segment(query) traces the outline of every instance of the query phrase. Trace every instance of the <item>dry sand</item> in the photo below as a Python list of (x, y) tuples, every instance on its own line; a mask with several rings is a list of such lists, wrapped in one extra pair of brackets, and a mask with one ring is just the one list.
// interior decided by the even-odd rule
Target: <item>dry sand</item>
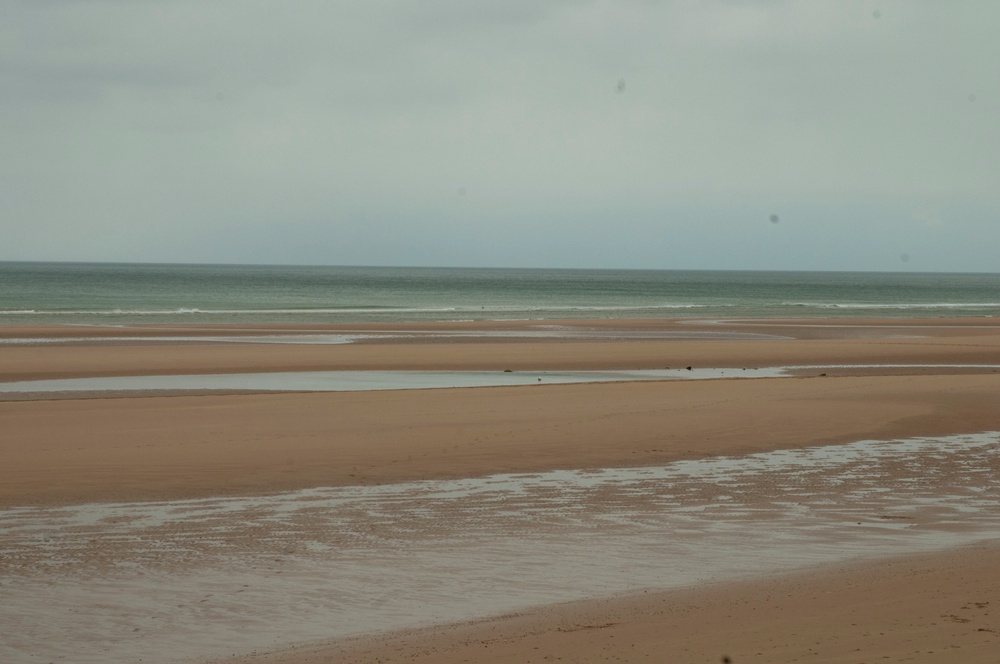
[[(341, 369), (594, 369), (909, 364), (909, 369), (846, 368), (818, 369), (793, 378), (338, 393), (166, 396), (0, 401), (0, 507), (251, 494), (316, 486), (339, 486), (570, 468), (641, 466), (683, 459), (874, 439), (1000, 431), (1000, 371), (987, 365), (1000, 365), (1000, 324), (988, 318), (950, 321), (733, 321), (704, 323), (656, 321), (529, 323), (276, 329), (248, 328), (2, 328), (0, 338), (74, 337), (69, 345), (0, 345), (0, 380), (85, 376)], [(511, 618), (393, 636), (387, 640), (327, 644), (274, 655), (270, 662), (371, 661), (667, 661), (770, 661), (859, 662), (890, 661), (997, 661), (998, 558), (996, 548), (981, 546), (945, 554), (840, 567), (792, 577), (553, 607)], [(348, 345), (273, 345), (143, 341), (143, 337), (361, 332), (377, 337)], [(584, 330), (589, 338), (518, 336), (525, 331)], [(700, 332), (768, 335), (757, 339), (696, 338)], [(968, 368), (915, 366), (955, 364)]]

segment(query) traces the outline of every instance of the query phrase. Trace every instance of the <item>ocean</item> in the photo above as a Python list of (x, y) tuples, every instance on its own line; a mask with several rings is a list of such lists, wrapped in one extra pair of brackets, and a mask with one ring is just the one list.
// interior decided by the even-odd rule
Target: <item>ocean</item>
[(621, 270), (222, 265), (55, 263), (0, 262), (0, 324), (312, 323), (609, 318), (818, 317), (895, 317), (1000, 316), (1000, 274)]

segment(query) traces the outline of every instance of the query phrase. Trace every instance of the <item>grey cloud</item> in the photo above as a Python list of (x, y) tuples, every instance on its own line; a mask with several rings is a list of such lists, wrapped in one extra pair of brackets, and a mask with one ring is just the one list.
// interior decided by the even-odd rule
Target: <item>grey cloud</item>
[[(468, 255), (489, 262), (479, 245), (492, 245), (509, 263), (536, 251), (518, 247), (519, 234), (563, 264), (617, 245), (655, 268), (655, 253), (645, 252), (651, 223), (695, 246), (721, 246), (720, 233), (741, 237), (751, 207), (769, 232), (800, 233), (782, 211), (780, 224), (766, 223), (771, 211), (798, 206), (830, 214), (839, 199), (845, 217), (873, 219), (869, 236), (844, 239), (859, 255), (888, 243), (896, 228), (875, 223), (879, 209), (922, 209), (924, 200), (959, 200), (986, 215), (1000, 208), (997, 198), (1000, 95), (993, 70), (1000, 51), (990, 30), (1000, 19), (1000, 5), (882, 2), (877, 20), (865, 2), (408, 2), (93, 1), (8, 3), (0, 32), (0, 225), (8, 238), (0, 258), (133, 258), (226, 260), (319, 259), (308, 238), (323, 238), (330, 262), (464, 262)], [(768, 255), (774, 266), (799, 261), (831, 239), (818, 226)], [(576, 249), (559, 251), (561, 233), (576, 232)], [(937, 215), (942, 228), (964, 230), (946, 210)], [(45, 248), (54, 236), (75, 238), (57, 250)], [(409, 236), (409, 243), (378, 239)]]

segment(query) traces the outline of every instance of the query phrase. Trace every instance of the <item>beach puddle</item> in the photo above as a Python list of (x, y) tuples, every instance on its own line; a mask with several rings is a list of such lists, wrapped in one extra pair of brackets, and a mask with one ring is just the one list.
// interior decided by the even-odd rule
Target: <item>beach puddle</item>
[(315, 391), (355, 391), (513, 386), (539, 384), (559, 384), (648, 380), (695, 379), (733, 377), (772, 377), (782, 375), (782, 369), (690, 369), (598, 371), (387, 371), (317, 371), (227, 374), (96, 377), (21, 381), (0, 383), (0, 394), (31, 394), (89, 392), (129, 393), (194, 391), (211, 392), (243, 391), (260, 392)]
[(299, 642), (488, 616), (542, 604), (648, 589), (658, 589), (772, 573), (819, 563), (932, 550), (1000, 537), (1000, 432), (971, 435), (857, 443), (678, 462), (656, 467), (558, 471), (363, 487), (318, 488), (266, 496), (0, 509), (0, 660), (7, 662), (180, 662), (270, 649)]
[(837, 370), (931, 370), (1000, 371), (1000, 365), (859, 365), (823, 365), (746, 368), (676, 368), (653, 370), (547, 371), (424, 371), (408, 370), (386, 371), (321, 371), (97, 377), (0, 382), (0, 399), (4, 395), (71, 395), (75, 393), (96, 393), (105, 396), (133, 396), (138, 394), (162, 392), (260, 392), (357, 391), (519, 386), (527, 385), (641, 381), (773, 378)]

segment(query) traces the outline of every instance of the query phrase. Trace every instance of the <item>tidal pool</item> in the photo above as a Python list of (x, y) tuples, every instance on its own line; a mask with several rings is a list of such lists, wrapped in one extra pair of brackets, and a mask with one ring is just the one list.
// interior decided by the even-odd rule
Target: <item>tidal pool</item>
[(375, 390), (429, 389), (609, 382), (718, 379), (727, 378), (772, 378), (792, 375), (807, 371), (821, 371), (839, 369), (927, 369), (999, 370), (999, 365), (817, 365), (750, 368), (682, 368), (638, 370), (565, 371), (358, 371), (320, 371), (96, 377), (0, 382), (0, 394), (41, 394), (90, 392), (128, 395), (137, 393), (198, 391), (208, 392), (370, 391)]

